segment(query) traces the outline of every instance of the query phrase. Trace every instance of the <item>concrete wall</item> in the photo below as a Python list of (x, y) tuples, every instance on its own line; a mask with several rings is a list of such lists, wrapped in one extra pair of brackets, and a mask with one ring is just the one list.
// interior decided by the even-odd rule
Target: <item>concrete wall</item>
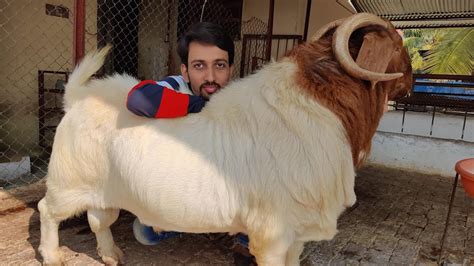
[(369, 158), (368, 163), (381, 165), (413, 171), (448, 176), (454, 175), (454, 166), (457, 161), (466, 158), (474, 158), (474, 117), (468, 117), (466, 121), (463, 138), (461, 139), (464, 120), (462, 116), (458, 115), (436, 113), (433, 125), (431, 128), (432, 113), (406, 112), (403, 134), (401, 130), (403, 112), (399, 111), (390, 111), (384, 115), (377, 132), (372, 142), (372, 151)]
[(423, 173), (440, 175), (450, 177), (455, 176), (454, 167), (456, 162), (462, 159), (469, 158), (474, 158), (474, 142), (425, 137), (412, 135), (386, 132), (378, 131), (372, 142), (372, 150), (369, 158), (368, 163)]
[(431, 126), (432, 122), (432, 112), (406, 112), (403, 127), (403, 131), (401, 133), (403, 113), (402, 111), (390, 111), (385, 114), (378, 127), (378, 131), (398, 133), (442, 139), (461, 140), (469, 142), (474, 142), (474, 118), (472, 115), (467, 117), (464, 127), (465, 128), (463, 133), (464, 116), (461, 113), (456, 115), (450, 114), (436, 113), (433, 122), (433, 126)]

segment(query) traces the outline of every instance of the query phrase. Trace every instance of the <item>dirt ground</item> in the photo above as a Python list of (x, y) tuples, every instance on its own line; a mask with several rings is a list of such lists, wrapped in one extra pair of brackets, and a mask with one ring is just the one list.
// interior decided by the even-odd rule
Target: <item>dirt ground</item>
[[(357, 205), (343, 214), (339, 220), (339, 232), (333, 240), (329, 241), (307, 243), (305, 250), (302, 255), (302, 265), (339, 264), (361, 265), (374, 264), (378, 265), (397, 264), (407, 265), (420, 264), (437, 264), (441, 239), (444, 228), (453, 177), (432, 176), (379, 167), (371, 166), (358, 171), (356, 182)], [(229, 239), (211, 240), (204, 235), (188, 234), (166, 240), (155, 246), (142, 246), (134, 239), (131, 227), (134, 217), (131, 213), (122, 212), (119, 219), (111, 228), (117, 244), (124, 252), (126, 264), (181, 265), (243, 265), (245, 261), (235, 259), (236, 255), (230, 249)], [(0, 263), (14, 265), (39, 265), (42, 259), (37, 251), (40, 235), (39, 215), (35, 205), (45, 192), (44, 181), (12, 190), (0, 190)], [(441, 262), (449, 264), (469, 264), (474, 258), (474, 215), (473, 200), (466, 196), (462, 187), (458, 187), (445, 246)], [(60, 244), (65, 254), (67, 265), (98, 265), (103, 263), (97, 254), (95, 238), (88, 225), (86, 219), (79, 217), (64, 222), (60, 229)]]

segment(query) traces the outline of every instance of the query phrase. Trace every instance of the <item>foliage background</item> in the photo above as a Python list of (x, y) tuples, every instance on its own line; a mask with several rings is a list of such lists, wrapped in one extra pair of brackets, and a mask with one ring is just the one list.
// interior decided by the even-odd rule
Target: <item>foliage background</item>
[(443, 74), (473, 75), (474, 41), (474, 28), (441, 28), (439, 29), (413, 29), (403, 30), (404, 44), (408, 51), (412, 62), (414, 73)]

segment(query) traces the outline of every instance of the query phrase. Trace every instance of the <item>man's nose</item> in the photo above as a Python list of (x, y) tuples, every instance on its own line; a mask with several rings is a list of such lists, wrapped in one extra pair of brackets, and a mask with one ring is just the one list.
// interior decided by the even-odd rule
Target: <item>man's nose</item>
[(214, 82), (215, 81), (215, 77), (214, 68), (213, 70), (212, 68), (208, 70), (206, 74), (206, 81), (210, 82)]

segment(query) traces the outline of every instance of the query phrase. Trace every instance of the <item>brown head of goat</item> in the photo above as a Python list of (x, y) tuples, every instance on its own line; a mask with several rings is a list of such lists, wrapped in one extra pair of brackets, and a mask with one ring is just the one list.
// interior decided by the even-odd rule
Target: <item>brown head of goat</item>
[(346, 130), (346, 135), (351, 146), (354, 165), (359, 166), (370, 150), (372, 138), (387, 105), (387, 101), (402, 97), (409, 93), (412, 87), (412, 71), (408, 54), (402, 44), (402, 39), (391, 23), (371, 14), (362, 13), (326, 25), (314, 35), (311, 41), (296, 48), (290, 54), (298, 66), (297, 84), (307, 93), (335, 113), (341, 120)]

